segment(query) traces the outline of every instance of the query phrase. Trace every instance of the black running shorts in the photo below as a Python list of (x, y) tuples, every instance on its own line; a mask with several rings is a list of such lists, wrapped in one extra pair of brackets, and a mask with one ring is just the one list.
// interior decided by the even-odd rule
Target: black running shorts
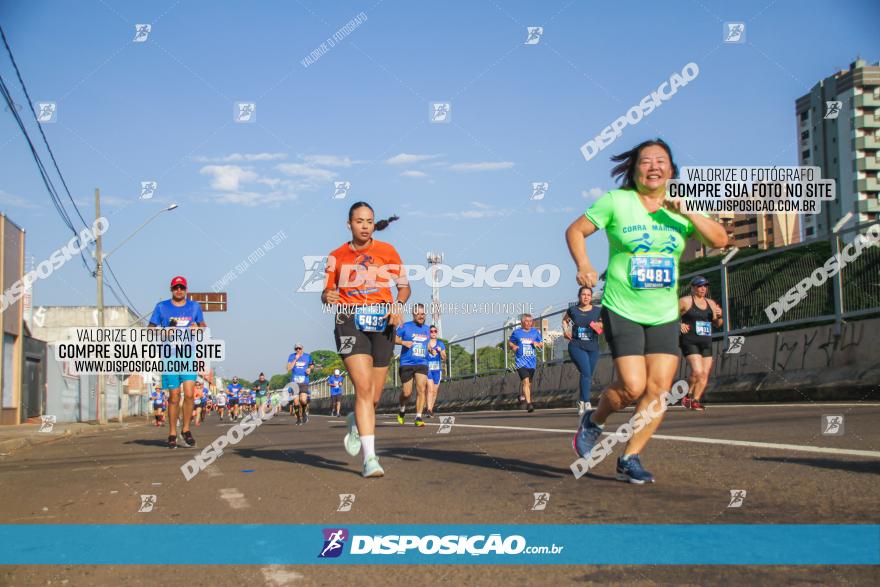
[(350, 355), (365, 354), (373, 356), (373, 367), (385, 367), (389, 366), (394, 350), (394, 327), (389, 324), (383, 332), (369, 332), (360, 330), (356, 327), (354, 317), (350, 314), (341, 314), (336, 314), (336, 323), (334, 332), (338, 354), (344, 359)]
[(643, 356), (649, 354), (668, 354), (678, 356), (679, 352), (680, 321), (677, 319), (671, 322), (652, 326), (639, 324), (620, 315), (603, 306), (601, 316), (604, 327), (604, 335), (614, 359), (625, 356)]
[(701, 343), (685, 342), (681, 342), (680, 347), (684, 356), (686, 357), (690, 355), (700, 355), (703, 357), (710, 357), (713, 355), (712, 350), (712, 343), (710, 342)]
[(523, 380), (527, 378), (532, 379), (534, 376), (535, 368), (530, 368), (522, 367), (517, 369), (517, 372), (521, 380)]
[(402, 383), (406, 383), (412, 380), (417, 373), (427, 377), (428, 373), (428, 369), (427, 365), (401, 365), (399, 368), (399, 374)]

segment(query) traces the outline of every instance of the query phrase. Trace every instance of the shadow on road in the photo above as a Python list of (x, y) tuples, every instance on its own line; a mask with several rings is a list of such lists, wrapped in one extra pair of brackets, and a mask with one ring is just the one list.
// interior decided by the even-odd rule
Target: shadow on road
[(377, 451), (381, 457), (390, 457), (405, 460), (433, 460), (470, 466), (476, 466), (485, 468), (506, 470), (511, 472), (546, 477), (559, 477), (572, 475), (570, 469), (564, 469), (526, 461), (470, 451), (450, 450), (443, 450), (419, 447), (387, 447)]
[(237, 448), (233, 450), (235, 454), (244, 458), (255, 458), (294, 463), (326, 469), (350, 473), (355, 475), (360, 476), (360, 471), (357, 466), (353, 466), (347, 462), (327, 459), (321, 456), (294, 449), (287, 450), (273, 449), (257, 449)]
[(145, 446), (155, 446), (162, 447), (167, 449), (167, 440), (159, 439), (137, 439), (133, 440), (127, 441), (122, 444), (135, 444)]
[(755, 460), (761, 461), (787, 463), (804, 465), (819, 468), (847, 471), (857, 473), (871, 473), (880, 475), (880, 462), (874, 461), (845, 461), (822, 458), (807, 458), (801, 457), (795, 458), (773, 457), (755, 457)]

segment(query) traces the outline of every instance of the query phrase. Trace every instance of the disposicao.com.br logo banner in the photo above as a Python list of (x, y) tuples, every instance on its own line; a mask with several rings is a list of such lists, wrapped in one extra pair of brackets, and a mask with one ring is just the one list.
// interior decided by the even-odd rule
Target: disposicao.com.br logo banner
[(224, 554), (224, 565), (286, 564), (311, 565), (465, 564), (469, 565), (522, 564), (555, 565), (563, 564), (658, 565), (716, 564), (755, 565), (880, 565), (880, 527), (876, 524), (636, 524), (410, 525), (347, 525), (343, 526), (276, 524), (4, 524), (0, 526), (0, 565), (22, 564), (89, 565), (165, 565), (202, 564), (198, 551), (187, 549), (159, 549), (144, 559), (142, 544), (182, 543), (186, 540), (199, 544), (235, 543), (240, 546)]

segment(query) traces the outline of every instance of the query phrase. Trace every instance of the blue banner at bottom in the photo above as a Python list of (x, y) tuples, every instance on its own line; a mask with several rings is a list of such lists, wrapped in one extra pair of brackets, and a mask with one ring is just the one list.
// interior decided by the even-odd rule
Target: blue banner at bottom
[[(0, 564), (56, 565), (281, 564), (512, 564), (697, 565), (880, 565), (880, 525), (451, 525), (156, 525), (30, 525), (0, 525)], [(235, 544), (235, 548), (223, 549), (222, 560), (205, 559), (205, 547), (222, 547)]]

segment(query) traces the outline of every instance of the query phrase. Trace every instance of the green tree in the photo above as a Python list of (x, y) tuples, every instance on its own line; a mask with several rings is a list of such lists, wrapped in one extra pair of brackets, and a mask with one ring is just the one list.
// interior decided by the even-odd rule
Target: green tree
[(344, 364), (341, 358), (336, 352), (328, 350), (315, 350), (311, 355), (315, 365), (311, 375), (311, 380), (325, 378), (333, 374), (335, 368), (344, 371)]
[(452, 373), (449, 374), (450, 377), (456, 377), (466, 375), (473, 374), (474, 370), (473, 363), (473, 354), (469, 352), (462, 346), (458, 344), (447, 345), (447, 355), (451, 352), (451, 359)]
[(290, 380), (289, 374), (275, 374), (269, 379), (269, 383), (270, 389), (280, 389), (285, 387)]

